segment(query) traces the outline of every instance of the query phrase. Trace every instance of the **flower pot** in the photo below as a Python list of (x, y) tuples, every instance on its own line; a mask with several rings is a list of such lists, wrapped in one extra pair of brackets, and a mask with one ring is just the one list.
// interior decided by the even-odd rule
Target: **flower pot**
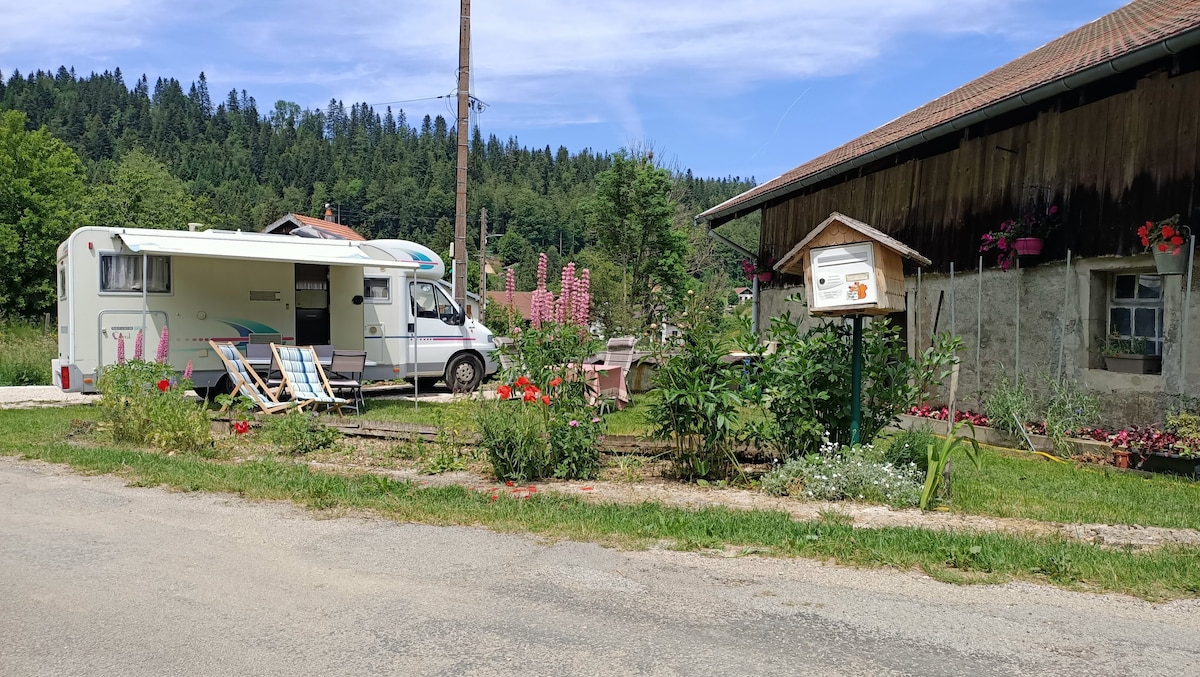
[(1180, 275), (1186, 272), (1188, 257), (1184, 249), (1180, 248), (1176, 253), (1154, 251), (1153, 255), (1156, 268), (1159, 275)]
[(1128, 469), (1130, 466), (1130, 452), (1122, 450), (1113, 450), (1113, 458), (1115, 467), (1122, 469)]
[(771, 281), (774, 273), (767, 271), (769, 272), (763, 272), (757, 273), (757, 278), (760, 283), (767, 283)]
[(1104, 356), (1105, 367), (1108, 371), (1137, 374), (1154, 374), (1161, 373), (1161, 356), (1151, 355), (1116, 354)]
[(1040, 255), (1043, 249), (1043, 238), (1026, 237), (1028, 238), (1017, 238), (1014, 242), (1014, 248), (1019, 256), (1031, 256)]

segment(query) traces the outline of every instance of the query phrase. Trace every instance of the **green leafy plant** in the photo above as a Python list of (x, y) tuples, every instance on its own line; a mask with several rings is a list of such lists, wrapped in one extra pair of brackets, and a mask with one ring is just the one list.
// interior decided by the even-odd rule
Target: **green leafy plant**
[(204, 403), (188, 401), (184, 395), (191, 387), (190, 381), (178, 380), (173, 369), (167, 365), (139, 360), (104, 367), (98, 382), (101, 397), (98, 404), (103, 414), (101, 428), (113, 441), (151, 445), (166, 450), (186, 452), (204, 452), (212, 449), (210, 422)]
[(549, 476), (554, 470), (553, 456), (546, 431), (547, 421), (545, 408), (538, 404), (530, 404), (519, 401), (495, 400), (481, 403), (476, 413), (476, 421), (481, 447), (485, 449), (495, 476), (502, 480), (528, 481)]
[(732, 477), (739, 468), (734, 453), (734, 445), (739, 435), (742, 398), (737, 389), (738, 370), (721, 359), (728, 353), (728, 347), (718, 334), (712, 311), (704, 306), (689, 291), (689, 300), (677, 322), (681, 332), (677, 346), (678, 352), (668, 357), (655, 374), (658, 396), (647, 409), (646, 418), (653, 427), (655, 437), (669, 441), (672, 446), (671, 460), (678, 476), (688, 480)]
[(1146, 354), (1148, 343), (1146, 337), (1132, 337), (1124, 338), (1117, 334), (1111, 334), (1106, 339), (1101, 351), (1103, 356), (1110, 357), (1127, 355), (1142, 356)]
[(1035, 406), (1033, 398), (1019, 378), (1011, 381), (1001, 376), (984, 402), (989, 426), (1010, 434), (1019, 436), (1023, 434), (1025, 424), (1032, 420)]
[(1068, 379), (1058, 381), (1044, 374), (1043, 378), (1050, 394), (1044, 406), (1045, 435), (1051, 440), (1056, 455), (1065, 457), (1074, 454), (1075, 447), (1071, 440), (1072, 432), (1087, 427), (1093, 426), (1100, 417), (1099, 402), (1095, 396), (1081, 388), (1076, 381)]
[[(927, 448), (927, 466), (924, 486), (920, 494), (919, 507), (923, 510), (930, 509), (943, 486), (943, 477), (952, 455), (957, 451), (964, 453), (977, 469), (981, 469), (980, 453), (979, 446), (974, 437), (974, 426), (968, 422), (961, 421), (953, 425), (949, 435), (940, 444), (930, 444)], [(970, 428), (971, 436), (957, 434), (964, 427)]]
[(586, 479), (595, 477), (598, 471), (600, 462), (600, 442), (604, 436), (601, 417), (593, 416), (588, 412), (578, 412), (572, 415), (558, 415), (551, 419), (548, 430), (549, 440), (555, 463), (554, 476), (559, 478)]
[(914, 465), (894, 465), (883, 460), (878, 452), (870, 445), (858, 445), (851, 447), (840, 447), (828, 442), (823, 453), (816, 453), (788, 461), (780, 467), (763, 476), (761, 483), (764, 492), (775, 495), (786, 495), (815, 500), (854, 500), (887, 504), (899, 507), (916, 506), (920, 497), (921, 471)]
[(921, 425), (899, 433), (893, 436), (883, 451), (884, 460), (896, 466), (914, 465), (920, 467), (926, 466), (927, 461), (927, 449), (931, 445), (940, 443), (940, 439), (935, 435), (929, 426)]
[(340, 431), (325, 425), (319, 421), (316, 414), (294, 409), (282, 415), (274, 415), (266, 420), (262, 428), (262, 435), (269, 442), (290, 454), (301, 455), (321, 450), (335, 448), (341, 438)]

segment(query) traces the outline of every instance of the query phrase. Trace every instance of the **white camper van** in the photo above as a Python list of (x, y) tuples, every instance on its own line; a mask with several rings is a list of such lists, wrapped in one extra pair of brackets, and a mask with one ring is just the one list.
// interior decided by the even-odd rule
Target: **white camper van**
[(237, 231), (175, 231), (122, 228), (82, 227), (57, 248), (59, 356), (52, 363), (55, 384), (68, 392), (95, 392), (98, 369), (116, 362), (119, 343), (132, 358), (136, 336), (142, 332), (145, 359), (154, 359), (164, 326), (168, 328), (169, 363), (179, 371), (191, 360), (197, 389), (227, 389), (224, 367), (208, 346), (208, 340), (231, 341), (243, 348), (250, 343), (279, 342), (300, 345), (325, 345), (367, 352), (366, 380), (418, 379), (423, 383), (445, 379), (453, 388), (471, 390), (497, 369), (491, 332), (463, 314), (439, 283), (446, 266), (434, 252), (414, 243), (396, 240), (358, 241), (321, 240)]

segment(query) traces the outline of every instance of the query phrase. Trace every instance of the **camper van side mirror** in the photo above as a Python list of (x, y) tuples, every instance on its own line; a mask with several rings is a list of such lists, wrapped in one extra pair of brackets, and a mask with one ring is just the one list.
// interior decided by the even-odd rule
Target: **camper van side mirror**
[(461, 326), (465, 324), (465, 317), (464, 312), (460, 309), (456, 309), (448, 319), (448, 324), (455, 326)]

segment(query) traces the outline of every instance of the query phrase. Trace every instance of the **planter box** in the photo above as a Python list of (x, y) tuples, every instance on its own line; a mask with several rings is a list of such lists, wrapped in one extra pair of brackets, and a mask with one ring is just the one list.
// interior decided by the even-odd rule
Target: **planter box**
[(1161, 373), (1161, 356), (1118, 354), (1119, 355), (1104, 356), (1105, 366), (1108, 371), (1123, 373), (1144, 374), (1156, 374)]
[(1153, 453), (1143, 454), (1131, 451), (1130, 466), (1137, 469), (1152, 472), (1190, 477), (1194, 479), (1200, 479), (1200, 458), (1186, 457), (1176, 454)]
[[(998, 430), (982, 426), (975, 426), (975, 438), (979, 443), (991, 446), (1027, 450), (1028, 446), (1022, 438), (1012, 436)], [(902, 414), (898, 428), (906, 430), (914, 427), (927, 426), (936, 434), (945, 435), (947, 421)], [(1099, 442), (1092, 440), (1075, 438), (1070, 441), (1075, 447), (1075, 453), (1082, 454), (1108, 456), (1112, 454), (1112, 446), (1107, 442)], [(1029, 438), (1037, 450), (1053, 454), (1053, 444), (1047, 436), (1030, 434)]]

